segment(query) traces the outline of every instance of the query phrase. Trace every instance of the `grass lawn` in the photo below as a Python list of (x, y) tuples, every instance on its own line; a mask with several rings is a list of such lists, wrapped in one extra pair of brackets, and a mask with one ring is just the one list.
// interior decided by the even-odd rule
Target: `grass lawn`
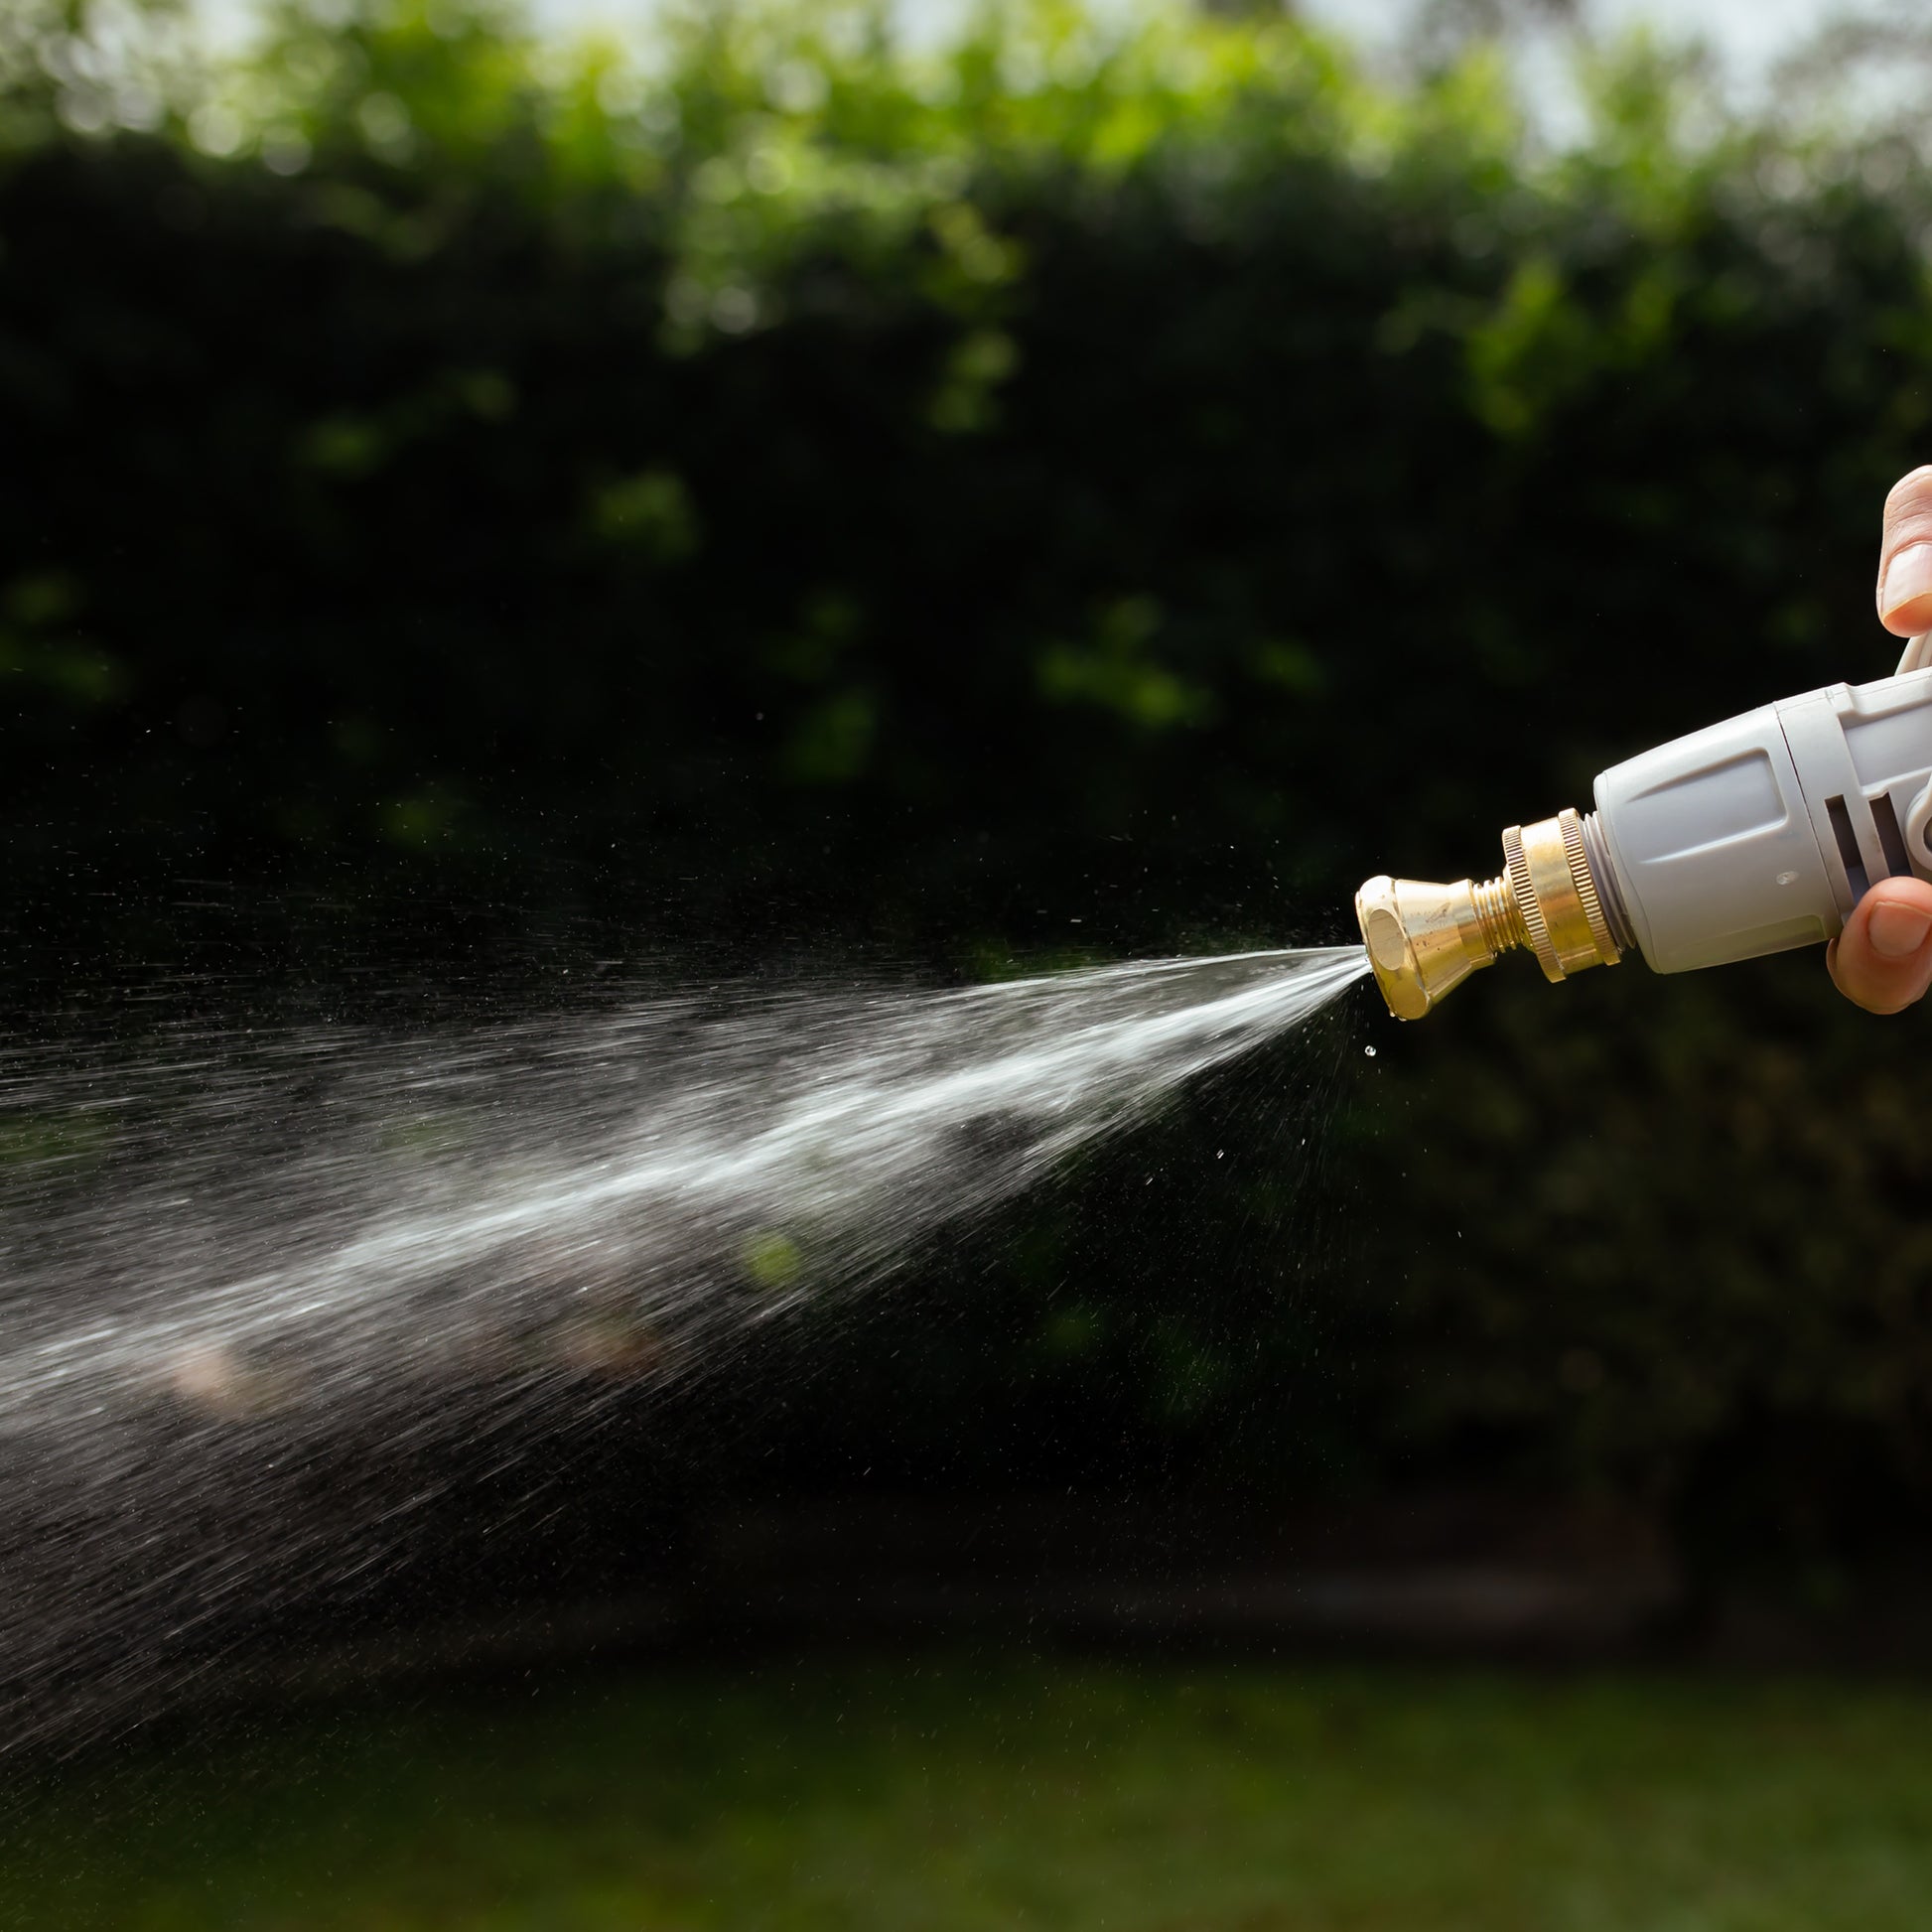
[(826, 1660), (554, 1676), (378, 1710), (342, 1708), (211, 1749), (155, 1746), (6, 1804), (0, 1850), (0, 1924), (40, 1932), (223, 1932), (224, 1928), (372, 1932), (692, 1932), (718, 1927), (823, 1932), (977, 1932), (981, 1928), (1103, 1928), (1114, 1932), (1755, 1932), (1932, 1927), (1932, 1690), (1814, 1682), (1719, 1682), (1612, 1676), (1576, 1679), (1127, 1661), (952, 1658), (886, 1666)]

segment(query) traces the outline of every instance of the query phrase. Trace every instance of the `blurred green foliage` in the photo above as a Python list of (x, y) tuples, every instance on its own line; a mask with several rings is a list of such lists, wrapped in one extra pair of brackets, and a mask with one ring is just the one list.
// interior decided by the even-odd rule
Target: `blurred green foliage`
[[(1178, 15), (1105, 28), (1068, 3), (987, 10), (950, 51), (906, 53), (866, 9), (697, 8), (648, 47), (538, 48), (506, 18), (433, 1), (288, 15), (246, 61), (198, 69), (154, 14), (107, 59), (99, 13), (22, 9), (0, 40), (0, 396), (9, 453), (0, 483), (0, 944), (17, 1013), (178, 991), (209, 971), (340, 989), (408, 961), (435, 978), (654, 956), (721, 968), (798, 951), (997, 971), (1014, 958), (1345, 936), (1351, 888), (1373, 870), (1450, 877), (1494, 864), (1496, 827), (1577, 800), (1613, 759), (1770, 696), (1890, 668), (1867, 588), (1883, 488), (1925, 453), (1932, 388), (1927, 178), (1915, 153), (1737, 127), (1641, 47), (1589, 74), (1592, 132), (1574, 152), (1540, 149), (1482, 52), (1396, 95), (1292, 23)], [(1634, 1490), (1706, 1526), (1713, 1557), (1880, 1534), (1932, 1484), (1932, 1253), (1919, 1020), (1884, 1026), (1841, 1010), (1810, 957), (1678, 984), (1629, 969), (1550, 992), (1518, 961), (1365, 1062), (1343, 1031), (1228, 1079), (899, 1300), (825, 1358), (842, 1398), (786, 1424), (794, 1473), (896, 1463), (907, 1480), (1106, 1481), (1160, 1471), (1369, 1483), (1399, 1472)]]

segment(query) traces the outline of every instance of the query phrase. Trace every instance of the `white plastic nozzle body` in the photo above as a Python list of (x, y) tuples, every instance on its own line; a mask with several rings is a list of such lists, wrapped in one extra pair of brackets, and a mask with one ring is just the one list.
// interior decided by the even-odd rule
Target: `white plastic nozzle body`
[(1870, 884), (1897, 875), (1932, 881), (1932, 667), (1856, 687), (1840, 684), (1768, 705), (1651, 751), (1602, 772), (1594, 785), (1595, 820), (1589, 825), (1592, 869), (1608, 873), (1605, 908), (1619, 943), (1636, 946), (1653, 970), (1673, 972), (1726, 963), (1834, 938)]

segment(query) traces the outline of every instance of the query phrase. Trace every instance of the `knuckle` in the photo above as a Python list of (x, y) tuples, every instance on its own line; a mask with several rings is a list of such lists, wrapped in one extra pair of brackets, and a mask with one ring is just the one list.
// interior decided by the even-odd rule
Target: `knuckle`
[(1896, 508), (1916, 505), (1932, 494), (1932, 465), (1922, 465), (1902, 476), (1888, 490), (1884, 505), (1888, 514)]
[(1889, 555), (1904, 543), (1932, 538), (1932, 466), (1921, 466), (1893, 484), (1885, 500), (1883, 523), (1885, 555)]

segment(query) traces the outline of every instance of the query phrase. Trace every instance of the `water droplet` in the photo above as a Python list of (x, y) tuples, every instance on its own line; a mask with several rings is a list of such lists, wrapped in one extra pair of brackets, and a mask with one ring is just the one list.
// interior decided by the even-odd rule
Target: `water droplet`
[(1364, 1048), (1366, 1056), (1371, 1057), (1375, 1057), (1377, 1053), (1376, 1045), (1369, 1044)]

